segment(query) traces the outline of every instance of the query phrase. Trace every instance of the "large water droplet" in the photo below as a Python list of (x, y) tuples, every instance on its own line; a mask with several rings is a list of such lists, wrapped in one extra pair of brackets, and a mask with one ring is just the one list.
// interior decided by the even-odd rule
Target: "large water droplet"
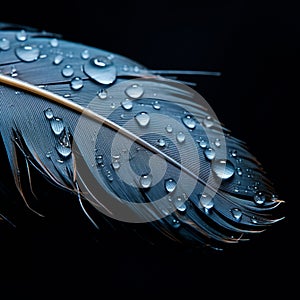
[(185, 141), (185, 137), (186, 138), (184, 133), (183, 132), (179, 132), (176, 136), (176, 138), (179, 143), (183, 143)]
[(233, 217), (236, 221), (240, 221), (242, 216), (242, 211), (240, 209), (236, 208), (232, 209), (231, 212)]
[(17, 57), (23, 61), (27, 62), (31, 62), (37, 60), (39, 56), (40, 52), (39, 48), (33, 45), (26, 45), (16, 48), (15, 53)]
[(212, 164), (212, 169), (216, 175), (220, 178), (225, 180), (231, 178), (234, 174), (235, 169), (234, 168), (233, 164), (228, 160), (225, 160), (221, 159), (216, 161)]
[(98, 57), (91, 58), (84, 66), (84, 72), (90, 77), (99, 83), (104, 84), (109, 84), (113, 83), (116, 79), (117, 74), (117, 70), (112, 61), (108, 57), (104, 56), (96, 56)]
[(204, 151), (204, 153), (207, 159), (209, 160), (213, 160), (215, 158), (216, 154), (215, 150), (214, 149), (209, 147), (210, 148), (206, 148)]
[(214, 124), (214, 122), (211, 116), (206, 116), (203, 121), (203, 125), (207, 128), (211, 128)]
[(66, 65), (62, 70), (62, 75), (65, 77), (70, 77), (74, 74), (74, 70), (72, 66), (70, 65)]
[(194, 129), (196, 126), (196, 122), (192, 116), (191, 115), (187, 115), (183, 117), (182, 120), (182, 121), (186, 127), (190, 129)]
[(27, 35), (26, 31), (22, 29), (21, 31), (20, 29), (20, 31), (16, 33), (15, 38), (16, 36), (16, 40), (23, 42), (27, 40)]
[(142, 87), (140, 85), (136, 84), (132, 84), (131, 86), (127, 87), (125, 91), (126, 95), (130, 97), (135, 99), (139, 98), (143, 95), (144, 91)]
[(261, 205), (263, 205), (265, 203), (266, 199), (266, 197), (264, 193), (262, 192), (257, 192), (254, 196), (254, 200), (256, 204)]
[(51, 128), (54, 133), (54, 134), (59, 135), (63, 132), (64, 128), (64, 125), (63, 120), (57, 117), (53, 118), (50, 121)]
[(45, 110), (44, 113), (47, 119), (50, 120), (54, 117), (53, 112), (51, 108), (49, 108)]
[(75, 77), (71, 80), (70, 85), (73, 90), (78, 90), (82, 88), (83, 86), (83, 80), (79, 77)]
[(63, 55), (59, 54), (55, 56), (53, 62), (53, 64), (58, 65), (62, 62), (64, 58)]
[(142, 188), (150, 188), (152, 183), (152, 175), (150, 174), (146, 175), (142, 175), (140, 178), (140, 184)]
[(1, 38), (0, 41), (0, 50), (1, 50), (5, 51), (10, 49), (10, 42), (9, 40), (5, 38)]
[(138, 114), (135, 117), (135, 119), (140, 126), (144, 127), (148, 125), (150, 121), (150, 117), (147, 112), (142, 112)]
[(132, 109), (133, 105), (133, 102), (131, 100), (127, 99), (125, 99), (125, 100), (121, 102), (121, 106), (126, 110), (128, 110)]
[(171, 178), (165, 181), (165, 187), (166, 191), (170, 193), (174, 191), (176, 188), (177, 183), (176, 182), (174, 179)]
[(214, 205), (213, 197), (211, 195), (207, 194), (203, 193), (205, 194), (199, 195), (199, 199), (201, 206), (207, 209), (211, 209)]

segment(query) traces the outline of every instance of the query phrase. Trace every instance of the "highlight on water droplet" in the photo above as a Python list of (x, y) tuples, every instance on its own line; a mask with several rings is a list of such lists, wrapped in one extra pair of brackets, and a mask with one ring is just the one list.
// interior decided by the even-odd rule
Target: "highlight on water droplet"
[(183, 124), (188, 128), (190, 129), (194, 129), (196, 126), (196, 122), (194, 118), (191, 115), (187, 115), (183, 117), (182, 120)]
[(127, 96), (135, 99), (139, 98), (143, 95), (144, 91), (144, 90), (140, 85), (136, 84), (133, 84), (131, 85), (125, 89), (125, 92)]
[(18, 31), (15, 36), (17, 41), (23, 42), (27, 40), (27, 32), (23, 29), (19, 31)]
[(231, 211), (233, 217), (236, 221), (240, 221), (242, 217), (242, 212), (241, 210), (237, 208), (233, 208)]
[(212, 169), (215, 174), (220, 178), (224, 180), (226, 180), (230, 178), (234, 175), (235, 169), (232, 163), (228, 160), (220, 159), (221, 160), (214, 161), (212, 164)]
[(27, 62), (31, 62), (37, 60), (39, 57), (40, 53), (40, 49), (34, 45), (22, 45), (24, 46), (20, 46), (14, 50), (17, 57), (23, 61)]
[(202, 207), (208, 209), (208, 210), (212, 208), (214, 205), (213, 197), (211, 195), (204, 193), (203, 194), (198, 196), (200, 204)]
[(166, 191), (170, 193), (174, 191), (176, 188), (177, 184), (175, 180), (171, 178), (166, 180), (165, 181), (165, 187)]
[(148, 125), (150, 121), (150, 117), (148, 113), (146, 112), (142, 112), (138, 114), (135, 117), (136, 122), (142, 127), (146, 127)]
[(141, 187), (146, 189), (151, 187), (152, 181), (152, 175), (150, 174), (146, 174), (148, 175), (142, 175), (140, 178), (140, 183)]

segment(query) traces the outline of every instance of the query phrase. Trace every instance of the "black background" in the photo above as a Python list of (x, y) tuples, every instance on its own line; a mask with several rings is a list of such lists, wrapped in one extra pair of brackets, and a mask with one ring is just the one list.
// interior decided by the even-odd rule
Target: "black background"
[[(93, 0), (67, 2), (59, 1), (28, 2), (7, 2), (5, 9), (1, 9), (0, 22), (21, 24), (56, 33), (62, 34), (65, 39), (100, 48), (129, 57), (152, 69), (184, 69), (221, 71), (222, 77), (189, 77), (185, 79), (197, 82), (197, 90), (210, 104), (221, 121), (231, 130), (233, 135), (247, 141), (250, 149), (262, 163), (275, 185), (280, 198), (285, 199), (285, 220), (275, 225), (256, 239), (229, 251), (213, 252), (182, 248), (173, 244), (163, 243), (149, 244), (141, 239), (125, 234), (97, 232), (83, 215), (77, 202), (61, 191), (57, 191), (41, 182), (39, 187), (45, 204), (40, 204), (46, 212), (46, 218), (37, 217), (24, 209), (20, 208), (17, 230), (5, 223), (0, 225), (0, 285), (5, 287), (6, 294), (0, 291), (1, 299), (11, 299), (15, 293), (39, 295), (42, 300), (48, 296), (69, 296), (78, 295), (87, 299), (104, 298), (104, 292), (122, 295), (126, 291), (141, 298), (147, 295), (159, 296), (162, 291), (169, 293), (169, 297), (181, 293), (198, 297), (221, 295), (225, 297), (237, 299), (246, 295), (258, 299), (284, 292), (287, 299), (291, 298), (297, 283), (292, 283), (293, 276), (297, 281), (300, 257), (296, 255), (299, 223), (296, 223), (298, 194), (297, 174), (298, 146), (297, 104), (299, 97), (296, 89), (299, 78), (299, 9), (290, 1), (264, 1), (125, 1), (121, 2)], [(8, 173), (2, 161), (1, 173), (3, 178)], [(13, 195), (5, 198), (14, 201), (17, 196)]]

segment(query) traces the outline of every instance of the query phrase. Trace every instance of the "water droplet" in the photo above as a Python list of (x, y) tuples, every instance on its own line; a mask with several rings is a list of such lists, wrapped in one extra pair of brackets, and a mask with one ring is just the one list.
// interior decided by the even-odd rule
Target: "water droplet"
[(161, 106), (159, 102), (157, 101), (155, 101), (152, 106), (153, 106), (154, 109), (159, 110), (160, 110)]
[(205, 194), (199, 195), (199, 201), (202, 207), (203, 207), (209, 210), (210, 209), (214, 206), (214, 204), (213, 197), (210, 195), (203, 193)]
[(19, 30), (21, 31), (17, 32), (15, 37), (17, 38), (15, 39), (22, 42), (27, 40), (27, 34), (25, 30)]
[(233, 217), (236, 221), (240, 221), (242, 216), (242, 211), (240, 209), (236, 208), (232, 209), (231, 212)]
[(196, 126), (196, 122), (192, 116), (191, 115), (187, 115), (183, 117), (182, 120), (182, 121), (186, 127), (190, 129), (194, 129)]
[(59, 44), (58, 39), (54, 38), (50, 40), (50, 43), (51, 47), (58, 47)]
[(63, 61), (64, 57), (60, 54), (59, 54), (54, 57), (53, 64), (58, 65)]
[(220, 178), (225, 180), (231, 178), (233, 175), (235, 170), (233, 165), (230, 161), (221, 159), (216, 161), (212, 164), (212, 169), (216, 175)]
[(103, 156), (101, 155), (96, 155), (95, 158), (96, 164), (99, 166), (103, 167), (104, 166), (103, 161)]
[(164, 139), (160, 138), (157, 142), (157, 145), (160, 147), (165, 147), (166, 145), (166, 143)]
[(121, 102), (121, 106), (126, 110), (128, 110), (132, 109), (133, 105), (133, 102), (131, 100), (127, 99), (126, 99)]
[(262, 192), (257, 192), (254, 196), (254, 200), (257, 205), (263, 205), (265, 202), (266, 201), (266, 197), (264, 193)]
[(51, 108), (49, 108), (45, 110), (44, 113), (47, 119), (50, 120), (54, 117), (53, 112)]
[(139, 98), (143, 95), (144, 91), (142, 87), (140, 85), (136, 84), (132, 84), (131, 86), (127, 87), (125, 91), (126, 95), (130, 97), (135, 99)]
[(126, 72), (130, 71), (129, 70), (129, 66), (127, 65), (123, 65), (122, 70)]
[(185, 136), (183, 132), (179, 132), (176, 136), (176, 138), (179, 143), (183, 143), (184, 142), (186, 137)]
[(142, 188), (150, 188), (152, 183), (152, 175), (150, 174), (146, 175), (144, 175), (140, 177), (140, 184)]
[(150, 121), (150, 117), (147, 112), (142, 112), (138, 114), (135, 117), (135, 119), (140, 126), (144, 127), (148, 125)]
[(110, 105), (111, 109), (115, 109), (116, 105), (113, 101)]
[(40, 54), (40, 49), (33, 45), (25, 45), (17, 48), (16, 47), (15, 53), (17, 57), (23, 61), (27, 62), (31, 62), (37, 60)]
[(257, 218), (254, 216), (252, 216), (251, 219), (250, 219), (253, 224), (257, 224), (258, 222)]
[(0, 41), (0, 50), (1, 50), (5, 51), (10, 49), (10, 42), (9, 40), (5, 38), (1, 38)]
[(214, 122), (211, 116), (206, 116), (203, 121), (203, 125), (207, 128), (211, 128), (214, 124)]
[(112, 182), (113, 181), (113, 177), (110, 171), (108, 171), (106, 176), (109, 181)]
[(10, 75), (12, 77), (17, 77), (18, 75), (17, 70), (14, 65), (13, 67), (12, 65)]
[(103, 100), (107, 98), (108, 93), (106, 89), (100, 89), (102, 90), (98, 91), (97, 96), (101, 99)]
[(79, 77), (75, 77), (71, 80), (70, 85), (73, 90), (78, 90), (82, 88), (83, 86), (83, 80)]
[(112, 163), (112, 168), (113, 166), (114, 170), (118, 170), (119, 169), (121, 165), (119, 161), (118, 160), (114, 160)]
[(174, 191), (176, 188), (177, 183), (176, 182), (174, 179), (171, 178), (165, 181), (165, 187), (166, 191), (170, 193)]
[(237, 166), (236, 171), (239, 176), (242, 176), (243, 173), (241, 168), (239, 166), (238, 168)]
[(48, 151), (46, 154), (47, 159), (48, 158), (51, 158), (52, 152), (53, 151)]
[(205, 140), (201, 139), (200, 138), (199, 145), (201, 148), (206, 148), (207, 146), (207, 142)]
[(84, 59), (88, 59), (90, 56), (88, 49), (86, 49), (82, 51), (81, 54), (81, 58)]
[(66, 65), (62, 70), (62, 75), (65, 77), (70, 77), (74, 74), (74, 70), (72, 66), (70, 65)]
[(63, 132), (64, 128), (64, 124), (62, 119), (55, 117), (56, 118), (52, 118), (50, 121), (51, 128), (54, 133), (54, 134), (59, 135)]
[(221, 146), (221, 142), (219, 138), (216, 138), (214, 142), (214, 143), (216, 147), (220, 147)]
[(175, 205), (176, 209), (180, 212), (184, 212), (186, 211), (187, 207), (184, 201), (183, 202), (181, 197), (178, 197), (175, 201)]
[(71, 147), (63, 145), (63, 144), (60, 143), (56, 145), (56, 149), (61, 156), (65, 158), (67, 158), (71, 153), (72, 152)]
[(232, 157), (236, 157), (237, 155), (237, 150), (230, 150), (230, 154)]
[(138, 66), (134, 66), (133, 71), (137, 73), (141, 70), (140, 69)]
[(165, 129), (168, 133), (172, 133), (173, 129), (171, 125), (167, 125), (165, 128)]
[(215, 158), (216, 154), (215, 150), (214, 149), (209, 147), (210, 148), (206, 148), (204, 151), (204, 153), (207, 159), (209, 160), (213, 160)]
[(111, 59), (110, 59), (106, 56), (96, 56), (98, 57), (91, 58), (84, 66), (84, 72), (90, 77), (99, 83), (104, 84), (109, 84), (113, 83), (116, 79), (117, 74), (117, 70), (113, 63)]

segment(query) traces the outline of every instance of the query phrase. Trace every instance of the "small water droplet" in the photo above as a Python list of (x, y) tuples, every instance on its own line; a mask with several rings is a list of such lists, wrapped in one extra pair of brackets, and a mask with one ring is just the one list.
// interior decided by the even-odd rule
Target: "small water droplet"
[(264, 193), (262, 192), (257, 192), (254, 196), (254, 202), (258, 205), (263, 205), (265, 203), (266, 199), (266, 197)]
[(205, 117), (203, 121), (203, 125), (207, 128), (211, 128), (214, 124), (214, 122), (211, 116), (210, 117), (209, 115)]
[(65, 77), (70, 77), (74, 74), (74, 70), (72, 66), (70, 65), (66, 65), (62, 70), (62, 75)]
[(0, 41), (0, 50), (1, 50), (5, 51), (10, 49), (10, 42), (9, 40), (5, 38), (1, 38)]
[(121, 102), (121, 106), (126, 110), (128, 110), (132, 109), (133, 105), (133, 102), (131, 100), (127, 99), (126, 99)]
[(46, 154), (47, 159), (48, 158), (51, 158), (52, 152), (53, 151), (48, 151)]
[(136, 84), (132, 84), (131, 86), (127, 87), (125, 91), (126, 95), (130, 97), (135, 99), (139, 98), (143, 95), (144, 91), (142, 87), (140, 85)]
[(230, 150), (230, 154), (232, 157), (236, 157), (237, 155), (237, 150)]
[(96, 164), (99, 166), (103, 167), (104, 166), (103, 161), (103, 156), (101, 155), (96, 155), (95, 158)]
[(109, 84), (113, 83), (116, 79), (117, 73), (116, 67), (114, 66), (113, 61), (106, 56), (96, 56), (98, 57), (91, 58), (84, 66), (84, 72), (90, 77), (99, 83), (104, 84)]
[(233, 190), (234, 188), (234, 192), (238, 193), (239, 192), (239, 188), (235, 186), (234, 186)]
[(231, 212), (233, 217), (236, 221), (240, 221), (242, 216), (242, 211), (240, 209), (236, 208), (232, 209)]
[(216, 154), (215, 150), (213, 148), (209, 147), (210, 148), (206, 148), (204, 151), (204, 153), (207, 159), (209, 160), (213, 160), (215, 158)]
[(173, 129), (171, 125), (170, 124), (166, 126), (165, 129), (168, 133), (172, 133)]
[(51, 47), (58, 47), (59, 44), (58, 39), (54, 38), (50, 40), (50, 43)]
[(22, 29), (21, 31), (20, 29), (20, 31), (16, 33), (15, 38), (16, 36), (16, 40), (23, 42), (27, 40), (27, 35), (26, 31)]
[(239, 166), (238, 168), (237, 166), (236, 171), (239, 176), (242, 176), (243, 173), (241, 168)]
[(199, 197), (199, 201), (202, 207), (203, 207), (209, 210), (210, 209), (214, 206), (214, 204), (213, 197), (211, 195), (207, 194), (204, 193), (204, 194), (197, 196)]
[(114, 178), (113, 177), (110, 171), (108, 171), (106, 176), (109, 181), (112, 182)]
[(196, 122), (192, 116), (191, 115), (187, 115), (183, 117), (182, 120), (182, 121), (186, 127), (190, 129), (194, 129), (196, 126)]
[(235, 169), (234, 168), (233, 164), (228, 160), (225, 160), (221, 159), (216, 161), (212, 164), (212, 169), (216, 175), (220, 178), (225, 180), (231, 178), (234, 174)]
[(177, 183), (176, 182), (174, 179), (171, 178), (165, 181), (165, 187), (166, 191), (170, 193), (174, 191), (176, 188)]
[(82, 88), (83, 86), (83, 80), (79, 77), (75, 77), (71, 80), (70, 85), (73, 90), (78, 90)]
[(71, 147), (63, 145), (63, 144), (60, 143), (56, 145), (56, 149), (58, 152), (62, 157), (67, 158), (72, 152)]
[(91, 56), (90, 55), (88, 49), (86, 49), (82, 51), (81, 54), (81, 58), (86, 60), (87, 59)]
[(18, 75), (17, 70), (15, 66), (12, 66), (11, 69), (10, 76), (13, 77), (17, 77)]
[(219, 138), (216, 138), (214, 142), (214, 143), (216, 147), (220, 147), (221, 146), (221, 142)]
[(112, 168), (113, 166), (114, 170), (118, 170), (121, 166), (120, 162), (118, 160), (114, 160), (112, 163)]
[(141, 70), (140, 69), (138, 66), (134, 66), (133, 71), (137, 73)]
[(154, 109), (159, 110), (160, 110), (161, 106), (159, 102), (160, 101), (155, 101), (152, 106), (153, 106)]
[(205, 140), (201, 139), (200, 138), (199, 145), (200, 147), (204, 149), (205, 148), (207, 147), (207, 142)]
[(254, 216), (252, 216), (251, 219), (250, 219), (253, 224), (257, 224), (258, 222), (257, 218)]
[(173, 218), (172, 221), (172, 226), (176, 229), (180, 227), (180, 225), (181, 225), (179, 220), (175, 218)]
[(63, 132), (64, 128), (64, 125), (63, 120), (57, 117), (53, 118), (50, 121), (51, 128), (54, 133), (54, 134), (59, 135)]
[(179, 132), (176, 136), (176, 138), (179, 143), (183, 143), (185, 141), (185, 137), (186, 138), (184, 133), (183, 132)]
[(166, 143), (164, 139), (160, 138), (157, 142), (157, 145), (160, 147), (165, 147), (166, 145)]
[(110, 105), (111, 109), (115, 109), (116, 105), (113, 101)]
[(98, 91), (97, 96), (102, 100), (106, 99), (108, 95), (108, 93), (106, 89), (100, 89), (100, 91)]
[(150, 117), (147, 112), (142, 112), (138, 114), (135, 117), (135, 119), (140, 126), (144, 127), (148, 125), (150, 121)]
[(50, 120), (54, 117), (53, 112), (51, 108), (49, 108), (45, 110), (44, 113), (47, 119)]
[(127, 65), (123, 65), (122, 70), (126, 72), (130, 71), (129, 70), (129, 66)]
[(54, 57), (53, 64), (58, 65), (63, 61), (64, 57), (60, 54), (59, 54)]
[(40, 54), (40, 49), (33, 45), (25, 45), (17, 48), (16, 47), (15, 53), (17, 57), (23, 61), (27, 62), (31, 62), (37, 60)]
[(140, 177), (140, 184), (142, 188), (150, 188), (152, 183), (152, 175), (150, 174), (146, 175), (144, 175)]

